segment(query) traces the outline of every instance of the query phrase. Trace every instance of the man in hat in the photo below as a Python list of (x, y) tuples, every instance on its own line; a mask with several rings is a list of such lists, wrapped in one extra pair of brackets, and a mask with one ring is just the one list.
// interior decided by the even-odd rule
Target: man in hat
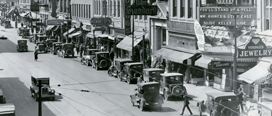
[(186, 106), (192, 116), (194, 114), (192, 113), (190, 108), (189, 105), (190, 104), (188, 95), (186, 94), (185, 93), (184, 100), (184, 105), (182, 109), (182, 113), (179, 115), (183, 115), (185, 108), (186, 108)]

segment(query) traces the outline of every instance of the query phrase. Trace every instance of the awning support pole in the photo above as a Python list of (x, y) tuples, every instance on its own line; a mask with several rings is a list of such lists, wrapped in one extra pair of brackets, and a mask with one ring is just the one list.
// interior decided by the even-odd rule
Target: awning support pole
[[(134, 60), (134, 14), (133, 14), (132, 15), (132, 50), (131, 48), (132, 52), (132, 55), (131, 55), (133, 62)], [(132, 8), (132, 14), (133, 12), (133, 10)]]

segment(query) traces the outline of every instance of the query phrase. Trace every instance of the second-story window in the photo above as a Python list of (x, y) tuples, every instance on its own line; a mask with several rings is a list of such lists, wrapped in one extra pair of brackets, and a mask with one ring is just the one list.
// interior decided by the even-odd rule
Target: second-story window
[(120, 1), (118, 0), (118, 7), (117, 5), (118, 11), (117, 9), (118, 15), (116, 16), (120, 17), (120, 9), (121, 5), (120, 7)]
[(109, 4), (109, 16), (112, 16), (112, 1), (110, 1)]
[(116, 1), (114, 0), (114, 5), (113, 3), (114, 6), (114, 8), (113, 11), (114, 9), (113, 16), (116, 17)]
[(88, 10), (89, 14), (89, 18), (91, 18), (91, 5), (89, 5), (89, 12)]
[(173, 0), (173, 7), (172, 11), (173, 9), (173, 15), (172, 13), (173, 17), (176, 17), (177, 15), (177, 0)]
[[(180, 0), (180, 17), (184, 17), (185, 13), (185, 0)], [(189, 2), (190, 0), (187, 1)]]
[(188, 18), (192, 18), (193, 14), (193, 10), (192, 12), (193, 8), (193, 1), (189, 0), (188, 1)]

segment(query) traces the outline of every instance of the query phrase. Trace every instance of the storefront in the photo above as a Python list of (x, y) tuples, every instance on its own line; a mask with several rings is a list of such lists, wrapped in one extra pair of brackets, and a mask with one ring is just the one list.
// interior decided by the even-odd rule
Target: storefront
[[(140, 49), (138, 49), (142, 47), (138, 46), (142, 41), (143, 40), (142, 35), (138, 35), (141, 33), (133, 33), (135, 34), (133, 39), (131, 35), (129, 36), (125, 36), (123, 40), (122, 38), (122, 42), (121, 40), (116, 46), (117, 48), (121, 49), (121, 56), (119, 57), (124, 58), (131, 58), (132, 54), (132, 48), (133, 46), (134, 48), (134, 53), (137, 58), (135, 58), (136, 60), (134, 61), (140, 61), (141, 59), (140, 53)], [(132, 46), (132, 41), (134, 38), (134, 45)]]

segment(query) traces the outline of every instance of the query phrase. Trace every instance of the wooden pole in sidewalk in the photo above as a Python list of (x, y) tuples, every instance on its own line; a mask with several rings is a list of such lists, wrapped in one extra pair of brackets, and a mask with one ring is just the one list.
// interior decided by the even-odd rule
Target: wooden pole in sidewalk
[(38, 93), (39, 95), (38, 98), (39, 96), (38, 101), (38, 116), (42, 116), (42, 101), (41, 97), (42, 99), (41, 94), (41, 80), (39, 80), (39, 86), (38, 84), (39, 88), (39, 93)]

